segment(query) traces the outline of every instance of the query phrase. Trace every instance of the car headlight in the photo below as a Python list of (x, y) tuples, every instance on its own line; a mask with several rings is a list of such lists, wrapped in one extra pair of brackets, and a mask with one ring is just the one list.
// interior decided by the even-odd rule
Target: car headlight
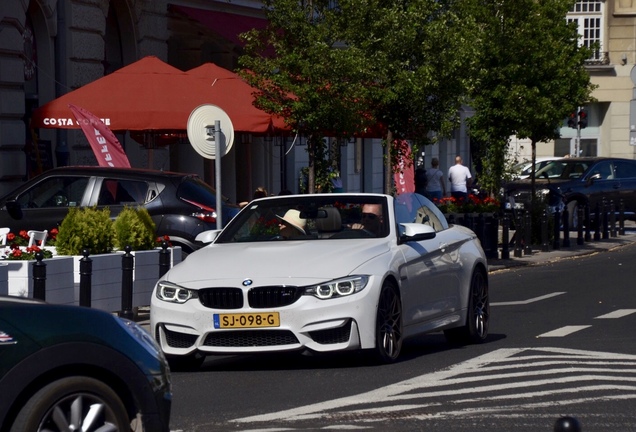
[(345, 278), (339, 279), (308, 287), (305, 290), (304, 294), (314, 296), (320, 299), (326, 299), (337, 298), (351, 295), (360, 291), (365, 288), (368, 282), (369, 278), (368, 276), (352, 276)]
[(167, 281), (159, 281), (156, 288), (156, 296), (161, 300), (174, 303), (184, 303), (193, 298), (198, 298), (198, 292), (195, 290), (189, 289)]

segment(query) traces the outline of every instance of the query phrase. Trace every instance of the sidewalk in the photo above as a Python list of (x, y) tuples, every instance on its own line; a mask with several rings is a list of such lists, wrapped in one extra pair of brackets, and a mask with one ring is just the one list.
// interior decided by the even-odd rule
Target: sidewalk
[[(514, 245), (510, 247), (510, 259), (488, 259), (489, 272), (501, 270), (513, 267), (535, 265), (540, 265), (564, 259), (607, 251), (628, 244), (636, 243), (636, 222), (630, 221), (625, 221), (625, 234), (619, 236), (618, 231), (615, 237), (611, 237), (594, 241), (594, 232), (591, 233), (592, 240), (581, 245), (577, 244), (577, 232), (570, 232), (570, 247), (564, 247), (562, 246), (558, 249), (552, 249), (551, 244), (548, 252), (541, 251), (541, 245), (534, 245), (532, 253), (527, 255), (522, 251), (522, 257), (514, 257)], [(560, 246), (564, 242), (561, 239)]]

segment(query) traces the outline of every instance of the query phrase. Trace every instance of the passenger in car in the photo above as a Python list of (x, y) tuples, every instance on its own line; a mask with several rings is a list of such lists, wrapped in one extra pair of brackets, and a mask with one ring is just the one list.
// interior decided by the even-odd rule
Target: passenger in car
[(290, 239), (295, 238), (306, 235), (305, 229), (306, 223), (306, 219), (300, 218), (300, 211), (293, 209), (289, 209), (283, 217), (277, 216), (280, 222), (279, 223), (280, 236), (286, 239)]

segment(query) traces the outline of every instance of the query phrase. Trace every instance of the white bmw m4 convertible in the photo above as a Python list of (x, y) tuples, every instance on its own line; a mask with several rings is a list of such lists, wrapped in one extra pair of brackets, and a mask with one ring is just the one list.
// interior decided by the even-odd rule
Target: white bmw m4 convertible
[(252, 201), (220, 231), (209, 231), (199, 234), (198, 240), (208, 244), (171, 269), (156, 285), (152, 296), (150, 314), (151, 332), (173, 364), (195, 368), (208, 355), (308, 350), (317, 353), (351, 350), (366, 350), (384, 364), (398, 360), (404, 339), (425, 333), (442, 331), (451, 343), (480, 343), (487, 338), (490, 317), (487, 264), (483, 250), (475, 234), (465, 227), (448, 224), (444, 216), (431, 201), (418, 194), (389, 195), (340, 193), (269, 197)]

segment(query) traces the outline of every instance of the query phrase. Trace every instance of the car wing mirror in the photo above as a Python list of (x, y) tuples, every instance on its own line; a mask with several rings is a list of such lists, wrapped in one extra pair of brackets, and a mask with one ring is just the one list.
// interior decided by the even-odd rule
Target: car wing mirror
[(206, 244), (212, 243), (218, 236), (221, 231), (222, 230), (208, 230), (200, 233), (195, 237), (195, 241), (200, 242)]
[(436, 236), (436, 232), (434, 228), (428, 225), (421, 224), (415, 223), (400, 223), (400, 225), (404, 231), (400, 237), (401, 244), (402, 243), (413, 241), (420, 241), (425, 240), (432, 239)]
[(587, 184), (591, 184), (596, 180), (597, 180), (601, 179), (601, 175), (600, 173), (596, 173), (592, 175), (587, 179)]
[(19, 203), (15, 200), (8, 200), (5, 205), (7, 210), (7, 211), (12, 218), (17, 220), (21, 220), (23, 217), (23, 212), (21, 207)]

